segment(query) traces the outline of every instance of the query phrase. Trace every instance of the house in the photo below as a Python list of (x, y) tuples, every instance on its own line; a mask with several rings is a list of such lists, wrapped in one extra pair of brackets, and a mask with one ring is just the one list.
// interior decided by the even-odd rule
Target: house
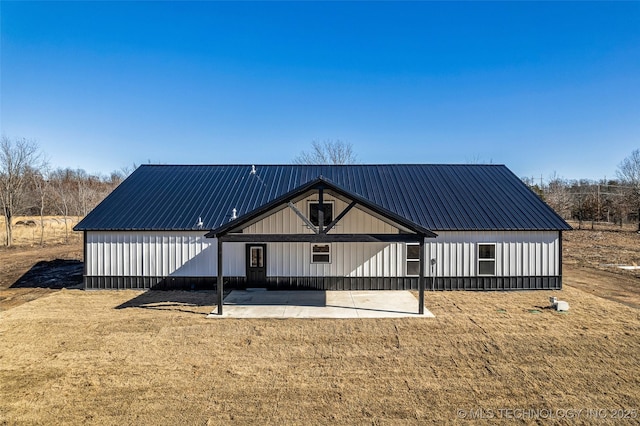
[[(73, 229), (84, 233), (85, 266), (84, 279), (86, 289), (215, 288), (217, 282), (233, 286), (257, 286), (278, 289), (419, 289), (422, 308), (424, 289), (461, 290), (561, 289), (562, 283), (562, 231), (571, 227), (503, 165), (415, 165), (142, 165)], [(222, 285), (219, 286), (219, 304), (222, 309)]]

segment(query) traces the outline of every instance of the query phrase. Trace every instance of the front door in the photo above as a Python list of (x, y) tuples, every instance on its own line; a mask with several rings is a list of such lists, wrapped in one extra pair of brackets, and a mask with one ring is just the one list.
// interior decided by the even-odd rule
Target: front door
[(246, 249), (246, 263), (247, 285), (249, 287), (261, 286), (261, 287), (266, 285), (266, 244), (247, 244)]

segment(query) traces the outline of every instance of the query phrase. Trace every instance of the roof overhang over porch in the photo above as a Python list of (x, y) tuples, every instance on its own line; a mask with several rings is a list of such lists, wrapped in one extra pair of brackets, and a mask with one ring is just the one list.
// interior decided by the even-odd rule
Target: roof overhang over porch
[[(383, 208), (360, 196), (340, 187), (322, 176), (289, 192), (257, 209), (242, 216), (207, 233), (204, 237), (211, 238), (216, 238), (229, 241), (308, 242), (320, 241), (325, 242), (337, 241), (342, 242), (414, 242), (426, 238), (435, 238), (437, 234), (404, 217)], [(257, 221), (282, 209), (289, 207), (294, 208), (291, 203), (309, 195), (314, 191), (318, 191), (321, 199), (324, 191), (351, 204), (336, 217), (331, 224), (316, 230), (314, 234), (295, 234), (267, 235), (251, 234), (252, 240), (246, 240), (242, 230)], [(329, 232), (354, 206), (400, 229), (400, 234), (330, 234)]]
[(406, 233), (396, 234), (250, 234), (233, 233), (219, 236), (218, 239), (223, 242), (253, 242), (257, 243), (264, 242), (289, 242), (293, 243), (300, 242), (320, 243), (341, 242), (391, 243), (396, 242), (423, 242), (426, 236), (421, 234), (410, 234)]
[[(438, 236), (431, 231), (401, 216), (387, 210), (356, 194), (343, 189), (320, 175), (314, 180), (237, 219), (207, 233), (204, 237), (211, 238), (217, 238), (217, 267), (218, 271), (217, 284), (218, 314), (223, 315), (223, 242), (245, 242), (249, 243), (268, 242), (309, 242), (313, 243), (332, 242), (360, 242), (373, 243), (416, 242), (420, 244), (419, 306), (418, 310), (419, 314), (424, 314), (424, 291), (425, 287), (424, 268), (424, 239)], [(298, 216), (314, 232), (301, 234), (246, 234), (242, 233), (243, 229), (265, 217), (287, 207), (293, 209)], [(346, 234), (328, 233), (355, 206), (396, 227), (400, 233), (377, 234), (371, 233)], [(323, 217), (319, 217), (317, 229), (309, 219), (293, 205), (292, 201), (296, 201), (304, 198), (314, 191), (318, 191), (319, 205), (323, 204), (323, 194), (327, 192), (350, 204), (325, 227)]]

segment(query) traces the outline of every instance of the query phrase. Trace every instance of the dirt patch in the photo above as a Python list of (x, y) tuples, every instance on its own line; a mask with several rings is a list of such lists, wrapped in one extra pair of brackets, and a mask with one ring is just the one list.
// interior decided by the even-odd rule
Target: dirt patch
[(640, 270), (628, 271), (618, 268), (612, 265), (640, 265), (640, 233), (630, 230), (619, 230), (615, 228), (608, 230), (579, 230), (567, 231), (563, 233), (563, 260), (565, 265), (587, 266), (596, 269), (609, 271), (621, 275), (640, 278)]
[(636, 309), (640, 309), (640, 278), (633, 277), (628, 274), (617, 273), (573, 265), (566, 265), (564, 269), (564, 284), (574, 287), (599, 297), (619, 302)]
[(56, 259), (49, 261), (42, 261), (38, 262), (14, 283), (10, 288), (30, 288), (34, 287), (58, 289), (65, 288), (80, 287), (82, 283), (83, 273), (83, 262), (75, 259)]
[(82, 275), (82, 259), (83, 251), (82, 244), (78, 241), (71, 244), (60, 244), (41, 247), (14, 247), (0, 249), (0, 312), (49, 294), (61, 288), (80, 284)]
[(563, 232), (563, 271), (566, 278), (565, 283), (595, 295), (612, 300), (617, 301), (636, 308), (640, 308), (640, 270), (625, 270), (611, 265), (640, 265), (640, 235), (631, 227), (621, 229), (614, 227), (599, 229), (592, 230), (586, 229)]

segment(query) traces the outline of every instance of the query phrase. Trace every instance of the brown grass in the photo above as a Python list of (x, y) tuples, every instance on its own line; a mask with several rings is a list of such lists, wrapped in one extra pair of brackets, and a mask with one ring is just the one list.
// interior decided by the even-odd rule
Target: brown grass
[[(72, 228), (78, 223), (81, 218), (68, 216), (66, 226), (63, 217), (59, 216), (44, 216), (42, 222), (44, 222), (44, 230), (41, 225), (41, 220), (39, 216), (17, 216), (12, 219), (13, 227), (13, 244), (17, 246), (29, 246), (40, 245), (41, 237), (44, 232), (44, 245), (57, 244), (74, 241), (80, 241), (82, 237), (82, 233), (73, 232)], [(5, 218), (0, 215), (0, 244), (4, 246), (6, 239)], [(33, 224), (26, 225), (19, 222), (33, 222)]]
[[(493, 292), (428, 292), (426, 306), (436, 315), (436, 319), (264, 320), (206, 320), (216, 301), (214, 292), (52, 291), (0, 313), (0, 424), (385, 424), (453, 423), (471, 410), (482, 410), (487, 422), (515, 423), (506, 416), (523, 416), (523, 412), (498, 411), (502, 409), (546, 409), (562, 417), (562, 410), (584, 410), (579, 417), (552, 419), (559, 424), (587, 423), (636, 424), (638, 418), (620, 422), (614, 415), (640, 416), (640, 310), (600, 297), (577, 287), (587, 281), (608, 281), (612, 287), (622, 276), (638, 289), (640, 279), (573, 263), (566, 268), (564, 291)], [(552, 294), (570, 302), (570, 312), (562, 314), (545, 308)], [(544, 420), (518, 419), (518, 423), (548, 423)], [(19, 252), (0, 251), (0, 261)], [(575, 241), (567, 241), (564, 249), (573, 248)], [(66, 253), (70, 246), (59, 246), (60, 253)]]
[[(568, 287), (561, 292), (474, 293), (470, 292), (428, 293), (427, 306), (437, 317), (433, 319), (312, 320), (205, 320), (214, 303), (214, 293), (61, 290), (3, 313), (0, 327), (3, 343), (0, 349), (0, 411), (8, 423), (192, 424), (247, 423), (335, 423), (408, 424), (455, 421), (458, 409), (553, 409), (640, 409), (640, 311)], [(565, 315), (543, 308), (552, 293), (570, 302), (571, 310)], [(121, 304), (135, 305), (118, 310)]]

